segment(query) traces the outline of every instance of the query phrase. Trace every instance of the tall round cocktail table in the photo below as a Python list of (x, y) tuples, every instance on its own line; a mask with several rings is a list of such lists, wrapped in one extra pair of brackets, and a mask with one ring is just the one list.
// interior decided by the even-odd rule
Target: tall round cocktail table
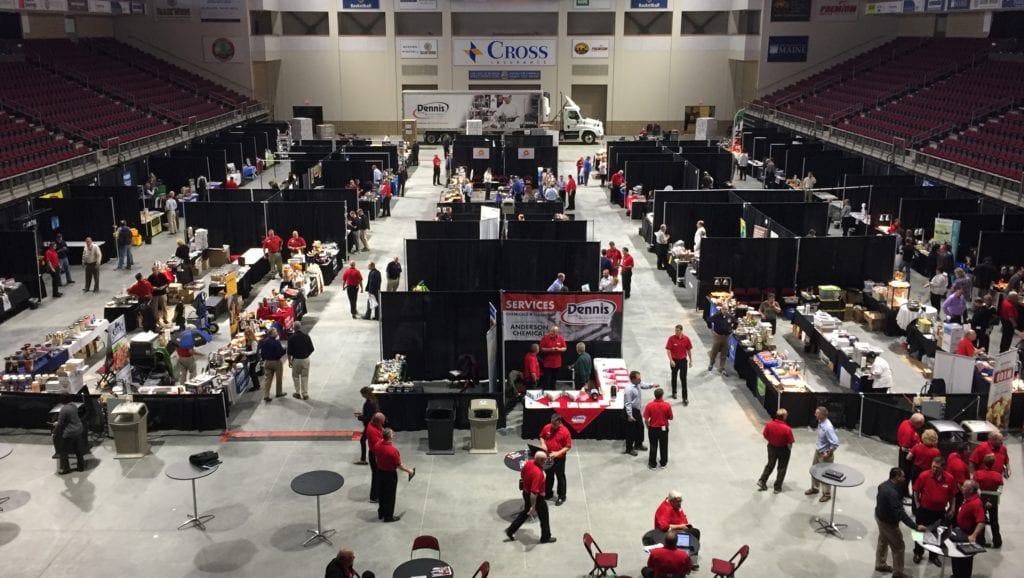
[(307, 546), (316, 541), (321, 540), (333, 545), (328, 536), (336, 533), (334, 529), (323, 530), (321, 522), (320, 497), (338, 491), (344, 484), (344, 479), (339, 473), (323, 470), (317, 470), (304, 473), (293, 479), (291, 483), (291, 489), (297, 494), (316, 497), (317, 513), (317, 528), (306, 531), (312, 534), (302, 545)]
[(211, 514), (205, 514), (201, 516), (198, 513), (196, 491), (196, 479), (205, 477), (213, 473), (219, 469), (219, 463), (205, 468), (197, 467), (188, 462), (180, 462), (172, 464), (166, 468), (165, 473), (167, 477), (177, 480), (187, 480), (191, 482), (193, 502), (193, 513), (188, 515), (187, 520), (178, 526), (178, 530), (193, 526), (205, 531), (205, 522), (212, 520), (215, 516)]
[[(843, 464), (831, 463), (820, 463), (810, 467), (810, 474), (812, 478), (822, 483), (833, 487), (830, 518), (827, 522), (819, 517), (813, 519), (820, 526), (816, 531), (835, 535), (842, 539), (841, 527), (845, 528), (848, 524), (834, 523), (835, 505), (837, 500), (838, 488), (848, 488), (862, 485), (865, 480), (863, 474), (851, 467)], [(825, 472), (837, 472), (843, 479), (836, 479), (826, 476)]]

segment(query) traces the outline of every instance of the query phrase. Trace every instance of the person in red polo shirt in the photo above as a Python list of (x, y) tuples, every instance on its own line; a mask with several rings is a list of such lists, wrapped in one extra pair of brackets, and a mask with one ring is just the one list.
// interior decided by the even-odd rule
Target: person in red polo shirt
[(965, 333), (963, 338), (958, 343), (955, 354), (958, 355), (970, 357), (974, 357), (977, 351), (977, 349), (974, 344), (977, 337), (976, 332), (972, 329), (968, 329)]
[(356, 262), (352, 260), (342, 274), (342, 281), (348, 297), (352, 319), (358, 318), (357, 305), (358, 293), (362, 291), (363, 287), (363, 278), (361, 272), (357, 269)]
[(1001, 322), (1001, 330), (1000, 353), (1008, 351), (1016, 334), (1019, 316), (1017, 306), (1020, 300), (1017, 292), (1011, 291), (1007, 295), (1000, 303), (998, 310), (998, 314)]
[(606, 257), (613, 263), (609, 273), (614, 277), (617, 277), (619, 273), (619, 269), (623, 258), (622, 252), (616, 247), (615, 243), (610, 241), (606, 252)]
[(905, 482), (901, 489), (904, 498), (909, 497), (909, 486), (914, 480), (910, 462), (907, 458), (910, 449), (920, 441), (920, 432), (925, 420), (923, 414), (919, 413), (913, 413), (910, 418), (902, 421), (898, 427), (896, 435), (899, 448), (898, 455), (898, 465), (905, 473)]
[(985, 455), (993, 454), (995, 459), (995, 466), (993, 470), (1002, 474), (1008, 479), (1010, 475), (1009, 459), (1007, 450), (1004, 444), (1004, 438), (1002, 433), (998, 432), (994, 432), (988, 436), (988, 440), (978, 445), (972, 453), (970, 457), (970, 465), (972, 473), (981, 467), (982, 461)]
[(908, 453), (908, 459), (911, 463), (912, 477), (915, 481), (923, 473), (928, 471), (931, 467), (933, 459), (941, 456), (941, 451), (937, 446), (938, 440), (938, 436), (935, 430), (930, 429), (923, 432), (921, 436), (921, 441), (914, 445)]
[(646, 566), (642, 571), (642, 577), (647, 578), (680, 577), (689, 575), (693, 568), (689, 555), (685, 550), (679, 550), (677, 544), (678, 534), (674, 529), (665, 533), (663, 547), (651, 550)]
[(151, 283), (140, 273), (136, 273), (135, 277), (136, 282), (126, 289), (127, 294), (137, 297), (141, 301), (148, 297), (152, 297), (153, 293), (153, 288)]
[(526, 387), (535, 386), (540, 382), (540, 363), (537, 359), (537, 353), (541, 349), (536, 343), (530, 344), (530, 349), (523, 358), (523, 383)]
[[(983, 459), (982, 463), (983, 467), (974, 472), (974, 481), (978, 484), (980, 491), (985, 493), (980, 496), (988, 514), (988, 518), (992, 533), (992, 548), (1001, 548), (1002, 542), (999, 524), (999, 502), (1001, 497), (999, 493), (1004, 483), (1001, 473), (993, 469), (995, 464), (995, 458), (994, 454), (988, 454)], [(984, 532), (979, 537), (979, 543), (984, 544)]]
[(297, 230), (293, 230), (286, 244), (287, 248), (289, 249), (290, 257), (297, 257), (304, 254), (307, 247), (306, 240), (300, 236)]
[(378, 503), (379, 494), (378, 489), (379, 476), (375, 453), (376, 446), (380, 443), (383, 437), (383, 430), (386, 419), (383, 413), (375, 413), (366, 427), (367, 445), (369, 452), (369, 465), (371, 470), (370, 501), (373, 503)]
[(554, 389), (556, 385), (557, 379), (562, 363), (562, 355), (567, 349), (565, 340), (559, 333), (559, 326), (553, 325), (549, 328), (549, 333), (543, 336), (539, 342), (539, 350), (541, 355), (542, 379), (542, 389)]
[(671, 376), (672, 398), (677, 399), (677, 375), (681, 386), (684, 406), (688, 404), (687, 373), (692, 366), (692, 343), (690, 339), (685, 333), (681, 324), (677, 324), (673, 335), (669, 337), (665, 346), (670, 365)]
[(554, 496), (554, 489), (556, 478), (558, 483), (558, 495), (555, 505), (559, 506), (565, 502), (566, 496), (565, 456), (572, 446), (571, 435), (568, 428), (564, 426), (562, 416), (553, 413), (550, 423), (543, 427), (540, 433), (540, 445), (547, 452), (552, 465), (546, 478), (545, 493), (545, 500), (551, 500)]
[[(944, 460), (940, 457), (935, 457), (932, 462), (930, 472), (923, 472), (913, 484), (916, 524), (928, 526), (944, 517), (952, 515), (954, 499), (957, 489), (951, 475), (944, 471)], [(920, 563), (923, 557), (924, 549), (919, 543), (914, 543), (914, 563)], [(929, 559), (933, 564), (940, 565), (937, 554), (929, 553)]]
[[(956, 526), (967, 535), (967, 540), (972, 543), (983, 540), (986, 523), (984, 506), (978, 494), (980, 485), (974, 480), (966, 480), (960, 489), (965, 501), (956, 514)], [(953, 578), (971, 578), (973, 571), (973, 556), (966, 556), (962, 557), (951, 557)]]
[(270, 268), (275, 277), (281, 277), (283, 270), (283, 262), (281, 252), (283, 241), (280, 236), (276, 235), (273, 229), (269, 229), (262, 242), (262, 248), (271, 266)]
[(647, 428), (650, 446), (649, 455), (649, 470), (656, 470), (656, 458), (660, 449), (660, 461), (657, 466), (664, 470), (668, 461), (668, 439), (669, 423), (673, 418), (673, 412), (671, 406), (663, 400), (664, 392), (660, 387), (654, 390), (654, 400), (648, 403), (643, 412), (644, 421)]
[(416, 468), (409, 468), (402, 462), (400, 452), (392, 444), (394, 433), (392, 429), (386, 427), (382, 432), (382, 438), (374, 450), (379, 479), (378, 484), (379, 499), (378, 510), (378, 518), (387, 523), (400, 521), (401, 516), (394, 516), (398, 479), (396, 471), (400, 470), (408, 474), (408, 481), (412, 480), (416, 472)]
[(778, 464), (778, 470), (774, 485), (774, 493), (781, 493), (791, 454), (791, 448), (794, 442), (793, 432), (786, 422), (789, 412), (785, 409), (779, 409), (776, 413), (774, 419), (766, 424), (762, 434), (767, 443), (768, 461), (757, 483), (758, 491), (767, 491), (767, 479)]
[(622, 250), (623, 254), (621, 266), (623, 294), (624, 299), (629, 299), (631, 294), (631, 283), (633, 271), (635, 264), (634, 258), (630, 253), (628, 248), (624, 247)]
[[(969, 454), (967, 444), (961, 443), (954, 447), (947, 457), (946, 470), (952, 477), (957, 488), (961, 487), (962, 483), (970, 477), (967, 459)], [(958, 508), (962, 503), (962, 496), (958, 493), (956, 497), (956, 507)]]
[(545, 498), (545, 474), (543, 467), (548, 458), (545, 451), (537, 451), (532, 460), (524, 463), (521, 473), (521, 485), (524, 508), (510, 525), (504, 531), (509, 541), (514, 541), (516, 532), (530, 516), (536, 514), (539, 518), (541, 529), (540, 543), (553, 543), (558, 540), (551, 535), (549, 521), (548, 509)]
[(684, 511), (680, 508), (683, 500), (681, 493), (673, 490), (668, 495), (664, 501), (660, 504), (655, 513), (654, 524), (655, 529), (663, 532), (672, 531), (685, 531), (700, 540), (700, 530), (690, 525)]

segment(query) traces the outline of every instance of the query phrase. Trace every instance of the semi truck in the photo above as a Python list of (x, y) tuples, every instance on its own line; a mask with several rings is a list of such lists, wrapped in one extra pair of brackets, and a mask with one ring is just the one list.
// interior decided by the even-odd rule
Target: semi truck
[[(403, 118), (416, 120), (418, 134), (429, 144), (451, 142), (455, 136), (466, 133), (467, 121), (479, 121), (483, 135), (523, 134), (534, 128), (541, 128), (551, 122), (549, 95), (542, 91), (432, 91), (403, 91)], [(580, 141), (590, 144), (604, 137), (603, 123), (599, 120), (583, 117), (579, 107), (568, 96), (563, 96), (563, 103), (559, 114), (560, 126), (559, 139), (567, 141)]]

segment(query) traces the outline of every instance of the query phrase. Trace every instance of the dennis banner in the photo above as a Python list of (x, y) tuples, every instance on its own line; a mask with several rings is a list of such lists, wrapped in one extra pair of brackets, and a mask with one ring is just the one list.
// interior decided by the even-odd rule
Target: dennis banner
[(506, 341), (520, 341), (537, 342), (554, 325), (559, 326), (561, 334), (567, 342), (586, 341), (598, 341), (621, 342), (623, 330), (623, 293), (504, 293), (502, 297), (502, 312), (503, 334)]

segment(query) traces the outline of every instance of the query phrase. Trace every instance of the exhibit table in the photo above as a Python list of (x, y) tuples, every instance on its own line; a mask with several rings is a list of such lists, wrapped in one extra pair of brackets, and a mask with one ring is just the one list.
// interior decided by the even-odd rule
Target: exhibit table
[(315, 496), (317, 511), (317, 528), (306, 531), (312, 535), (303, 543), (304, 547), (314, 542), (321, 540), (333, 545), (328, 537), (336, 532), (334, 529), (323, 530), (321, 520), (320, 497), (338, 491), (344, 484), (344, 478), (338, 473), (325, 470), (317, 470), (304, 473), (294, 478), (291, 483), (291, 488), (295, 493), (306, 496)]
[(193, 505), (193, 513), (187, 516), (187, 520), (178, 526), (178, 530), (193, 526), (205, 531), (205, 522), (212, 520), (215, 516), (211, 514), (199, 515), (197, 506), (196, 479), (205, 477), (213, 473), (219, 469), (219, 464), (214, 464), (210, 466), (201, 468), (195, 466), (189, 462), (177, 462), (167, 467), (164, 474), (169, 478), (176, 480), (187, 480), (191, 482)]
[(140, 227), (144, 230), (140, 232), (144, 238), (151, 238), (163, 231), (162, 218), (164, 213), (160, 211), (148, 211), (140, 213)]
[(595, 378), (598, 392), (597, 399), (592, 399), (589, 393), (576, 390), (528, 390), (525, 397), (521, 435), (523, 439), (536, 439), (543, 426), (550, 422), (551, 415), (557, 412), (572, 431), (573, 438), (588, 439), (625, 439), (626, 432), (622, 391), (628, 383), (628, 370), (623, 359), (611, 358), (595, 358), (593, 362)]
[(130, 333), (138, 328), (138, 314), (140, 311), (140, 304), (137, 299), (123, 300), (109, 301), (104, 307), (104, 318), (109, 322), (115, 321), (119, 317), (123, 316), (125, 323), (125, 330)]
[(919, 359), (925, 357), (935, 358), (938, 347), (936, 339), (930, 334), (923, 334), (918, 327), (918, 323), (912, 323), (907, 326), (906, 331), (907, 350), (909, 355), (913, 355), (917, 354)]
[(896, 324), (901, 330), (906, 331), (909, 325), (918, 319), (924, 317), (930, 320), (934, 323), (938, 318), (938, 310), (930, 305), (921, 304), (919, 308), (915, 311), (911, 310), (908, 304), (905, 304), (900, 307), (896, 317)]
[[(460, 392), (461, 387), (451, 387), (448, 382), (432, 382), (418, 381), (401, 385), (374, 385), (373, 387), (380, 409), (388, 418), (388, 425), (395, 431), (422, 431), (427, 429), (426, 417), (428, 404), (434, 400), (452, 400), (455, 406), (455, 421), (454, 425), (456, 429), (469, 429), (469, 406), (472, 399), (494, 399), (499, 408), (503, 407), (502, 392), (492, 393), (485, 391), (486, 381), (480, 386), (471, 388), (465, 392)], [(505, 427), (505, 411), (499, 411), (498, 429)]]
[[(642, 544), (648, 553), (653, 550), (663, 546), (666, 532), (658, 529), (652, 529), (645, 533), (642, 538)], [(678, 533), (684, 533), (688, 535), (690, 541), (688, 547), (684, 548), (690, 556), (694, 566), (698, 565), (697, 557), (700, 550), (700, 540), (694, 535), (684, 530), (679, 530)]]
[[(911, 532), (911, 536), (914, 543), (930, 553), (938, 556), (941, 560), (941, 565), (940, 576), (945, 576), (945, 569), (946, 559), (961, 559), (972, 558), (978, 554), (965, 554), (958, 549), (957, 544), (947, 536), (941, 544), (938, 543), (940, 537), (948, 528), (944, 526), (939, 526), (934, 533), (930, 532), (919, 532), (915, 530)], [(957, 570), (954, 565), (954, 572)]]
[[(76, 333), (67, 336), (64, 343), (58, 346), (49, 346), (46, 351), (33, 359), (31, 371), (27, 371), (24, 365), (19, 362), (18, 373), (45, 374), (54, 373), (71, 358), (90, 347), (97, 341), (105, 341), (106, 332), (110, 322), (102, 318), (91, 322)], [(79, 324), (74, 324), (71, 329), (77, 328)]]
[(859, 366), (850, 359), (844, 352), (833, 346), (828, 338), (819, 329), (815, 327), (812, 318), (802, 313), (798, 307), (793, 313), (792, 322), (802, 333), (807, 335), (810, 347), (810, 353), (820, 353), (830, 363), (833, 374), (838, 383), (845, 384), (848, 380), (850, 389), (854, 391), (859, 391), (861, 387), (860, 378), (858, 374)]
[(398, 566), (394, 571), (393, 578), (426, 578), (453, 577), (454, 573), (452, 568), (448, 563), (436, 558), (420, 558), (407, 561)]
[[(850, 488), (862, 485), (865, 480), (863, 474), (851, 467), (844, 464), (830, 463), (817, 463), (810, 468), (811, 477), (819, 482), (833, 487), (831, 502), (830, 518), (827, 522), (818, 516), (813, 519), (820, 527), (815, 531), (835, 535), (842, 539), (842, 534), (839, 528), (845, 528), (847, 524), (835, 523), (835, 507), (837, 500), (839, 488)], [(829, 478), (826, 474), (835, 472), (839, 475), (840, 479)]]
[(27, 287), (24, 283), (17, 282), (12, 285), (5, 286), (3, 293), (0, 297), (0, 320), (5, 319), (15, 314), (23, 309), (28, 303), (31, 297)]
[(148, 411), (148, 428), (150, 432), (165, 430), (194, 431), (226, 430), (228, 413), (227, 392), (226, 388), (219, 393), (174, 395), (170, 394), (132, 394), (132, 401), (146, 403)]

